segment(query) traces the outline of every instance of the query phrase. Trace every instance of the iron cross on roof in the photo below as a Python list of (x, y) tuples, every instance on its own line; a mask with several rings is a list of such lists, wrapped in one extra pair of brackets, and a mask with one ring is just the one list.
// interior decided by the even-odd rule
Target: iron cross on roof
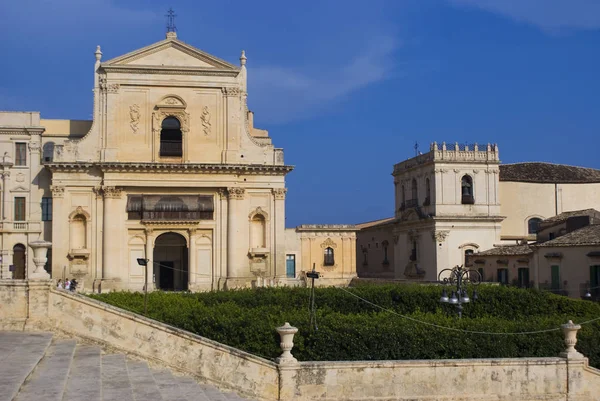
[(167, 32), (176, 32), (175, 19), (176, 15), (173, 10), (174, 9), (170, 8), (165, 16), (167, 17)]

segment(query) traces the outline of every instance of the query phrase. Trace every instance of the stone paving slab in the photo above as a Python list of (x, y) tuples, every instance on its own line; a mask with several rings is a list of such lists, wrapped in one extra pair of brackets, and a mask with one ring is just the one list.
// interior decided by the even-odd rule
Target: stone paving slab
[(189, 377), (176, 377), (177, 381), (184, 397), (186, 397), (186, 401), (212, 401), (196, 381)]
[(101, 382), (102, 371), (101, 368), (101, 347), (79, 345), (76, 349), (73, 361), (73, 365), (70, 372), (63, 401), (102, 401)]
[(76, 340), (61, 340), (55, 342), (48, 347), (44, 356), (34, 370), (21, 389), (14, 401), (37, 401), (41, 400), (50, 401), (62, 401), (66, 383), (69, 373), (76, 344)]
[(175, 378), (169, 370), (152, 370), (152, 374), (164, 401), (189, 401), (184, 396)]
[(119, 354), (113, 355), (106, 355), (102, 357), (102, 391), (103, 401), (134, 401), (133, 393), (131, 383), (128, 374), (125, 355)]
[[(21, 343), (15, 346), (13, 351), (7, 357), (3, 359), (0, 365), (0, 401), (12, 401), (19, 391), (22, 384), (43, 357), (47, 347), (51, 344), (52, 334), (48, 333), (19, 333), (23, 336)], [(0, 344), (14, 344), (14, 336), (9, 332), (0, 332)]]
[(128, 361), (127, 364), (128, 371), (133, 390), (134, 398), (141, 401), (164, 401), (154, 378), (146, 362)]
[(170, 370), (162, 369), (150, 369), (146, 362), (129, 360), (122, 354), (102, 355), (101, 347), (88, 345), (77, 345), (75, 340), (52, 340), (52, 333), (0, 332), (0, 401), (205, 401), (245, 401), (233, 392), (223, 392), (213, 386), (198, 383), (191, 377), (174, 376)]

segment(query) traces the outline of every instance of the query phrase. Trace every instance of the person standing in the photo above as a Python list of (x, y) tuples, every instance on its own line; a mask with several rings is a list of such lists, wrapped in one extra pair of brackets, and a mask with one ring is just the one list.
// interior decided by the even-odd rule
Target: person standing
[(66, 278), (65, 281), (64, 289), (68, 291), (69, 289), (70, 291), (70, 282), (69, 278)]
[(59, 279), (57, 283), (57, 284), (56, 288), (59, 289), (64, 289), (64, 287), (63, 283), (61, 279)]

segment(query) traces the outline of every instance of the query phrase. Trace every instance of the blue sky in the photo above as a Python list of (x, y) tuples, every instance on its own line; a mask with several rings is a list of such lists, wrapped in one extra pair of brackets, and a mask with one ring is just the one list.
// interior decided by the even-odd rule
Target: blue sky
[(326, 0), (297, 2), (224, 0), (209, 2), (200, 1), (23, 0), (1, 2), (0, 49), (0, 110), (39, 110), (44, 118), (90, 119), (95, 45), (101, 45), (106, 60), (163, 39), (166, 9), (172, 5), (178, 16), (176, 20), (179, 39), (236, 64), (241, 49), (247, 50), (249, 78), (249, 106), (255, 113), (255, 125), (269, 130), (276, 146), (285, 148), (286, 162), (297, 167), (288, 177), (287, 226), (309, 223), (357, 223), (393, 215), (392, 165), (414, 154), (415, 141), (424, 152), (431, 141), (498, 143), (502, 162), (544, 161), (600, 168), (597, 152), (600, 117), (600, 51), (600, 2), (595, 0)]

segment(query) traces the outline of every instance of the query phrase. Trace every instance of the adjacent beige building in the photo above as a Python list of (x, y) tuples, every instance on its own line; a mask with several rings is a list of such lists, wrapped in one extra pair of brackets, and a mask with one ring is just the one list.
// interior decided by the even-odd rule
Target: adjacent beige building
[[(303, 226), (285, 232), (285, 177), (294, 167), (285, 165), (283, 150), (274, 146), (267, 131), (254, 127), (254, 116), (247, 106), (247, 59), (243, 51), (236, 66), (180, 41), (175, 32), (168, 32), (165, 40), (105, 62), (99, 46), (95, 53), (92, 121), (40, 119), (39, 112), (0, 112), (2, 183), (1, 278), (77, 277), (81, 289), (99, 291), (121, 289), (206, 290), (252, 286), (305, 284), (304, 273), (314, 266), (322, 273), (321, 285), (347, 284), (356, 274), (355, 228), (351, 226), (321, 225)], [(32, 251), (49, 247), (46, 272), (33, 266), (44, 258)], [(142, 263), (147, 259), (148, 273)]]
[(517, 245), (502, 245), (473, 254), (469, 259), (469, 265), (478, 270), (486, 281), (498, 282), (523, 287), (535, 287), (574, 297), (584, 296), (588, 291), (595, 297), (600, 296), (600, 213), (593, 208), (575, 211), (565, 212), (540, 222), (538, 226), (536, 242)]
[[(481, 254), (489, 249), (489, 258), (495, 258), (494, 265), (511, 266), (510, 282), (531, 282), (534, 273), (526, 276), (529, 251), (521, 245), (535, 240), (542, 221), (568, 211), (589, 208), (600, 208), (600, 170), (547, 163), (531, 163), (501, 164), (497, 145), (469, 145), (432, 143), (430, 151), (395, 165), (393, 171), (395, 191), (395, 212), (393, 217), (374, 222), (358, 224), (360, 230), (357, 234), (357, 267), (360, 277), (386, 278), (434, 281), (443, 269), (465, 264), (471, 254)], [(491, 271), (482, 271), (485, 279), (491, 279)], [(498, 245), (520, 245), (498, 250)], [(494, 280), (506, 281), (503, 275), (499, 279), (495, 270)]]

